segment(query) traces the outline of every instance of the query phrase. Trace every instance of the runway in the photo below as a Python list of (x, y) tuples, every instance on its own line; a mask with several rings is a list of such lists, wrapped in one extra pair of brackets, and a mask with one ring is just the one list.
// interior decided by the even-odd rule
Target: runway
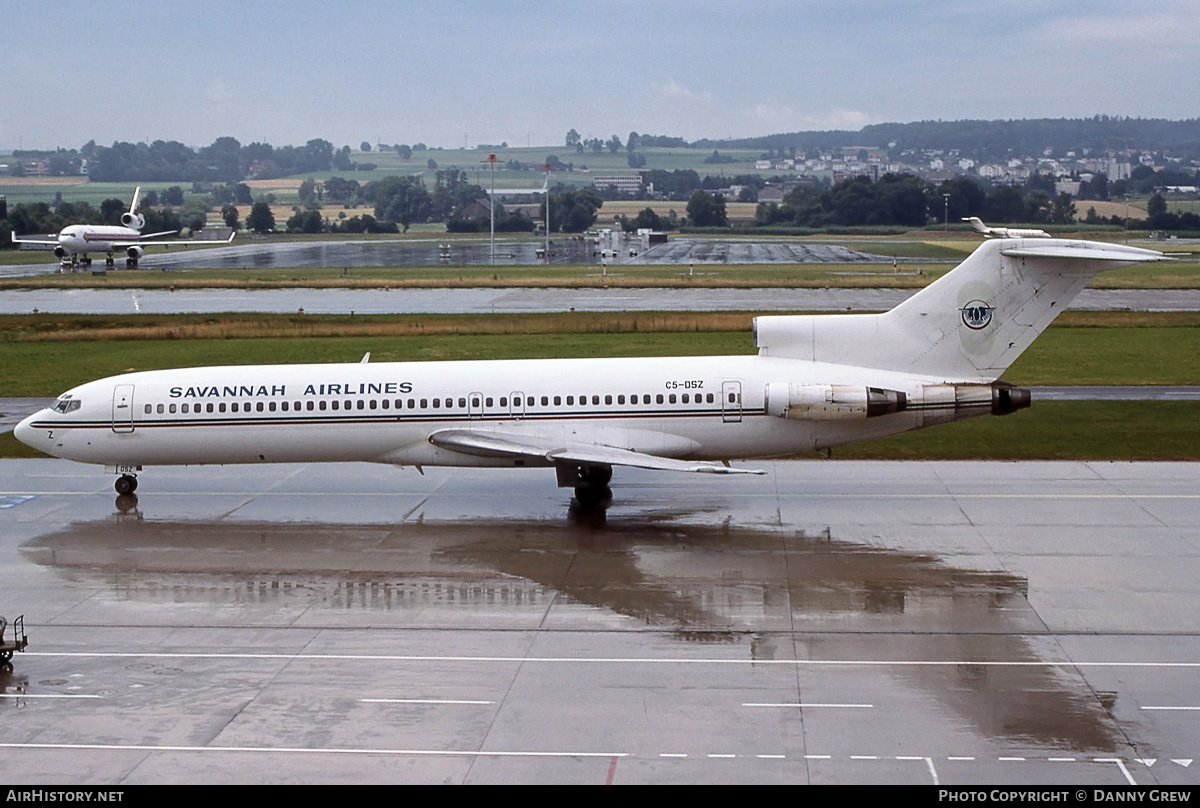
[(65, 461), (0, 461), (0, 584), (6, 616), (24, 613), (31, 646), (0, 679), (7, 773), (37, 783), (276, 782), (532, 783), (805, 783), (1173, 785), (1200, 783), (1200, 578), (1200, 464), (777, 461), (763, 478), (723, 478), (618, 470), (608, 510), (573, 509), (549, 471), (415, 470), (363, 465), (304, 465), (146, 470), (137, 500), (115, 504), (109, 474)]
[[(497, 240), (494, 258), (486, 235), (475, 240), (443, 238), (347, 240), (332, 239), (264, 242), (245, 236), (228, 246), (206, 246), (200, 241), (198, 248), (152, 253), (140, 260), (140, 267), (151, 270), (264, 268), (271, 267), (329, 267), (492, 266), (503, 267), (544, 265), (543, 240)], [(800, 264), (852, 264), (938, 263), (938, 259), (915, 259), (864, 252), (840, 245), (820, 244), (785, 238), (736, 239), (675, 237), (666, 243), (650, 246), (636, 237), (626, 237), (615, 254), (603, 255), (593, 238), (557, 236), (551, 240), (551, 264), (560, 266), (674, 265), (753, 264), (795, 263)], [(19, 276), (58, 272), (58, 262), (36, 264), (0, 266), (0, 276)]]

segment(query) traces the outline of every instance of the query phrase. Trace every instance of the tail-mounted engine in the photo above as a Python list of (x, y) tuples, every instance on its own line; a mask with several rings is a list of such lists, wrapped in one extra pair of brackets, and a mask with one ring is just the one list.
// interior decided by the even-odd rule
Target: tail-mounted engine
[(863, 419), (907, 411), (921, 414), (922, 426), (986, 414), (1005, 415), (1030, 406), (1030, 391), (1004, 382), (989, 384), (949, 384), (923, 385), (913, 394), (881, 388), (850, 385), (816, 385), (773, 382), (766, 385), (766, 411), (776, 417), (798, 420), (832, 420)]
[(904, 410), (907, 406), (907, 395), (902, 392), (879, 388), (847, 385), (810, 385), (779, 382), (767, 384), (766, 393), (766, 407), (769, 414), (777, 417), (801, 420), (836, 420), (874, 417)]
[(140, 231), (145, 225), (144, 217), (137, 213), (131, 212), (122, 213), (120, 220), (122, 225), (129, 228), (135, 229)]

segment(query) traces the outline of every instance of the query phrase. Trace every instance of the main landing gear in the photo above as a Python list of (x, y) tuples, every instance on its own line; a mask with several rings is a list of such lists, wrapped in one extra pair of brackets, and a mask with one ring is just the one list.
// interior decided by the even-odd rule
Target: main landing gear
[(137, 490), (137, 478), (129, 474), (124, 474), (117, 479), (114, 486), (117, 493), (121, 495), (131, 494)]
[(582, 506), (591, 506), (611, 501), (613, 491), (607, 486), (612, 477), (612, 467), (605, 464), (599, 465), (585, 465), (557, 468), (560, 487), (574, 486), (575, 498)]

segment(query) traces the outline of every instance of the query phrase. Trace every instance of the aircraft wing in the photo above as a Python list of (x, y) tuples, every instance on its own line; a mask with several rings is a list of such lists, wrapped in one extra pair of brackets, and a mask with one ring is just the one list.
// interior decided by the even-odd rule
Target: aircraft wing
[(33, 239), (23, 239), (18, 237), (14, 230), (11, 233), (11, 242), (16, 243), (35, 244), (51, 246), (57, 246), (59, 243), (57, 239), (53, 240)]
[(228, 239), (222, 241), (208, 240), (186, 239), (167, 241), (147, 241), (147, 239), (160, 235), (171, 234), (171, 230), (163, 233), (159, 233), (143, 236), (141, 240), (116, 241), (112, 242), (114, 248), (123, 248), (133, 246), (164, 246), (187, 245), (191, 246), (227, 244), (233, 242), (237, 232), (232, 232)]
[(675, 459), (599, 444), (545, 440), (532, 436), (504, 436), (480, 430), (460, 429), (448, 429), (435, 432), (429, 436), (429, 441), (438, 447), (473, 455), (489, 457), (526, 457), (543, 459), (555, 463), (618, 465), (646, 469), (718, 474), (766, 474), (762, 470), (733, 468), (719, 464)]

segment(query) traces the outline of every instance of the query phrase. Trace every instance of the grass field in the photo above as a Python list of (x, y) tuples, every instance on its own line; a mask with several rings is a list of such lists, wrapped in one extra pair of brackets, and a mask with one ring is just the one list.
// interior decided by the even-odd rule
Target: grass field
[[(753, 354), (749, 314), (639, 313), (601, 314), (574, 313), (538, 315), (454, 315), (322, 317), (300, 315), (88, 316), (12, 316), (0, 318), (0, 388), (6, 396), (53, 396), (84, 381), (129, 371), (191, 366), (358, 361), (368, 350), (376, 361), (565, 357)], [(1200, 314), (1071, 314), (1063, 315), (1011, 368), (1006, 379), (1024, 385), (1071, 384), (1200, 384)]]
[[(753, 288), (760, 287), (811, 288), (921, 288), (949, 271), (969, 247), (932, 242), (908, 241), (882, 242), (825, 240), (872, 253), (907, 258), (929, 258), (932, 263), (904, 263), (896, 270), (889, 264), (697, 264), (693, 276), (686, 265), (622, 265), (610, 267), (606, 275), (597, 266), (581, 265), (485, 267), (355, 267), (345, 276), (339, 268), (245, 268), (210, 270), (136, 271), (117, 270), (100, 277), (84, 272), (0, 278), (0, 291), (51, 288), (193, 289), (206, 288), (374, 288), (378, 289), (504, 287), (598, 288)], [(1200, 261), (1182, 259), (1171, 262), (1145, 264), (1104, 272), (1089, 285), (1093, 289), (1200, 289)], [(31, 263), (34, 255), (53, 265), (54, 257), (30, 252), (0, 254), (0, 263)]]

